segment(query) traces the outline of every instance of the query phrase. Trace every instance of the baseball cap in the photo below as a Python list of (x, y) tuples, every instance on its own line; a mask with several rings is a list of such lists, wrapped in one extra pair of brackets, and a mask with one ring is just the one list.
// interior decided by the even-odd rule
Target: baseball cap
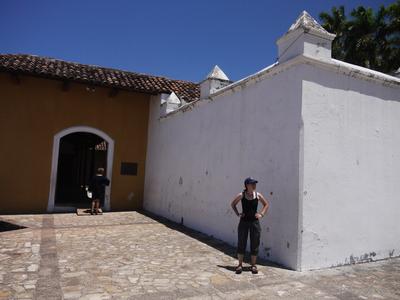
[(245, 179), (244, 183), (245, 185), (250, 184), (257, 183), (259, 182), (255, 179), (251, 177), (249, 177)]

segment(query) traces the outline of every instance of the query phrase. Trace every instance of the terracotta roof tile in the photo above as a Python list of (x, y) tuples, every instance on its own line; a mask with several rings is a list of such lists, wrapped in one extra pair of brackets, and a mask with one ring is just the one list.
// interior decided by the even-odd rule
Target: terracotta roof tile
[(50, 58), (23, 54), (0, 54), (0, 71), (26, 74), (43, 77), (62, 80), (69, 80), (94, 85), (118, 88), (138, 92), (154, 94), (175, 92), (178, 97), (188, 102), (192, 101), (199, 98), (199, 85), (195, 83), (181, 80), (173, 80), (168, 78), (149, 75), (107, 68), (91, 65), (87, 65)]

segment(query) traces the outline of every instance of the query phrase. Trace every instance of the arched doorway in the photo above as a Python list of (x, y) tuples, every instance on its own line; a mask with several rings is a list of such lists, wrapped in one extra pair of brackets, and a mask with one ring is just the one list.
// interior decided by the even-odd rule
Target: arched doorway
[[(86, 196), (86, 192), (85, 188), (98, 167), (103, 167), (106, 171), (107, 177), (111, 179), (113, 158), (114, 142), (107, 134), (97, 129), (84, 126), (78, 126), (65, 129), (54, 136), (51, 177), (49, 198), (47, 212), (62, 211), (72, 211), (79, 207), (89, 207), (89, 202)], [(106, 190), (106, 196), (104, 210), (110, 210), (110, 193), (111, 185)]]

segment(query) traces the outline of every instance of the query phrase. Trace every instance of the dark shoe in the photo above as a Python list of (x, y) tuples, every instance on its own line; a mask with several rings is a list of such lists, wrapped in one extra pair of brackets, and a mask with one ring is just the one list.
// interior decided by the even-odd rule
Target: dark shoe
[(251, 268), (251, 272), (254, 274), (258, 274), (258, 270), (256, 265), (252, 265)]
[(242, 266), (238, 266), (236, 269), (236, 274), (241, 274), (242, 272)]

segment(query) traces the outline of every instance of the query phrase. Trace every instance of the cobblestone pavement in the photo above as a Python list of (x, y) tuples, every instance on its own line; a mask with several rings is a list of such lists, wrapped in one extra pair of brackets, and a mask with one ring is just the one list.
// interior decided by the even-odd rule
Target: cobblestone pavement
[(236, 262), (233, 248), (220, 241), (177, 225), (137, 212), (121, 212), (117, 213), (106, 213), (101, 216), (78, 216), (74, 214), (22, 215), (1, 215), (0, 220), (28, 228), (11, 231), (0, 232), (0, 299), (197, 299), (400, 299), (400, 258), (383, 261), (308, 272), (294, 272), (265, 262), (259, 266), (259, 274), (255, 275), (248, 271), (237, 276), (233, 271)]

